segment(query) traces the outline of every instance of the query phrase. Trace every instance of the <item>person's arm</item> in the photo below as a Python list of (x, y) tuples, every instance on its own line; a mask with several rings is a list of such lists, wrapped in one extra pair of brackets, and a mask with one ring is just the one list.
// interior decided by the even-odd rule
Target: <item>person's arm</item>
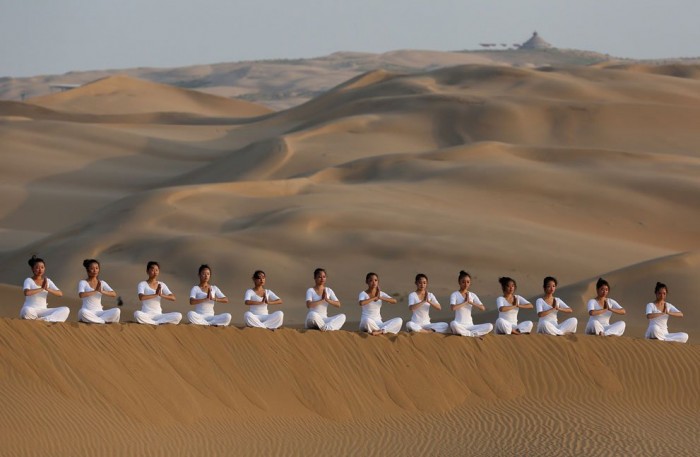
[(558, 310), (564, 313), (572, 313), (572, 308), (570, 307), (564, 302), (560, 300), (556, 303), (558, 303)]
[(117, 294), (107, 283), (103, 281), (99, 281), (97, 285), (97, 287), (96, 291), (100, 293), (104, 296), (111, 297), (113, 298), (117, 296)]
[(609, 300), (608, 305), (609, 303), (608, 310), (615, 314), (622, 315), (626, 314), (626, 312), (624, 308), (615, 301), (613, 300)]
[[(413, 292), (414, 293), (409, 294), (409, 302), (408, 306), (411, 311), (414, 311), (420, 308), (426, 302), (425, 298), (424, 300), (419, 300), (417, 293)], [(425, 297), (428, 298), (428, 294), (426, 293)]]
[(214, 302), (215, 303), (222, 303), (226, 304), (230, 301), (228, 299), (223, 293), (217, 286), (210, 286), (210, 292), (211, 298)]
[(267, 289), (265, 297), (268, 305), (279, 305), (283, 304), (283, 302), (281, 298), (276, 295), (273, 291)]
[(469, 293), (467, 297), (467, 298), (472, 297), (469, 301), (468, 303), (472, 305), (473, 308), (476, 308), (482, 311), (483, 311), (487, 310), (476, 294), (473, 294), (473, 298), (471, 293)]
[(396, 304), (398, 300), (385, 293), (380, 291), (379, 293), (379, 297), (378, 298), (385, 302), (392, 304)]
[(44, 281), (44, 288), (47, 292), (51, 294), (59, 297), (63, 296), (63, 295), (62, 291), (49, 279), (47, 277)]
[(666, 303), (666, 313), (670, 316), (682, 318), (683, 317), (683, 313), (673, 305)]
[(427, 299), (428, 297), (427, 303), (432, 307), (437, 310), (441, 310), (441, 306), (434, 295), (431, 293), (427, 293), (426, 291)]
[(464, 307), (469, 304), (468, 300), (470, 295), (466, 294), (468, 295), (462, 301), (458, 303), (458, 299), (462, 298), (460, 293), (458, 292), (454, 292), (450, 297), (450, 307), (452, 311), (455, 311)]
[(358, 304), (360, 307), (365, 306), (370, 303), (377, 300), (379, 298), (377, 297), (370, 297), (369, 294), (364, 291), (363, 291), (359, 294), (358, 299)]
[(194, 286), (191, 290), (190, 294), (189, 303), (192, 306), (200, 304), (205, 302), (209, 300), (208, 294), (203, 298), (200, 299), (196, 298), (198, 294), (198, 290), (199, 288), (198, 286)]
[[(522, 309), (532, 309), (535, 307), (529, 302), (521, 297), (516, 295), (515, 298), (516, 307)], [(520, 304), (522, 300), (523, 304)]]
[(647, 306), (646, 312), (646, 316), (648, 320), (654, 319), (662, 316), (666, 314), (666, 306), (664, 306), (663, 310), (659, 313), (658, 309), (654, 303), (649, 303)]
[(341, 307), (341, 303), (337, 298), (332, 290), (327, 287), (324, 290), (325, 301), (329, 304), (333, 306), (338, 308)]
[(314, 292), (313, 288), (310, 288), (307, 292), (306, 300), (306, 304), (307, 308), (314, 308), (319, 305), (322, 304), (325, 300), (325, 287), (324, 290), (324, 295), (323, 293), (319, 300), (313, 300)]
[(517, 297), (515, 300), (516, 305), (510, 305), (506, 298), (504, 297), (498, 297), (497, 300), (497, 307), (499, 312), (507, 312), (513, 310), (518, 309), (517, 302)]
[[(554, 311), (556, 311), (556, 307), (550, 307), (549, 306), (542, 298), (539, 298), (536, 302), (537, 315), (540, 318), (544, 317), (550, 314)], [(556, 306), (556, 301), (552, 304)], [(544, 308), (546, 307), (550, 308), (546, 310)]]
[(164, 299), (171, 301), (175, 301), (176, 300), (175, 296), (164, 283), (159, 283), (159, 284), (158, 288), (156, 292)]

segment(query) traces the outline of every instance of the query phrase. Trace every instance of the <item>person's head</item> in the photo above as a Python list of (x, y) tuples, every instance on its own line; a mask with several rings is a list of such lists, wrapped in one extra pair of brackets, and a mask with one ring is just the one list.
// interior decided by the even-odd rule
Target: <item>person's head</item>
[(668, 290), (667, 286), (663, 283), (659, 282), (657, 282), (655, 288), (655, 294), (658, 300), (665, 300)]
[(32, 257), (27, 261), (32, 271), (35, 276), (40, 277), (44, 275), (45, 269), (45, 262), (42, 258), (38, 258), (36, 255), (32, 255)]
[(211, 269), (207, 264), (203, 264), (199, 267), (198, 271), (198, 275), (201, 282), (205, 283), (209, 281), (211, 277)]
[(543, 289), (546, 294), (552, 294), (555, 292), (557, 285), (558, 287), (558, 283), (557, 279), (551, 276), (548, 276), (544, 278), (543, 283)]
[(596, 288), (597, 296), (600, 298), (606, 298), (610, 290), (610, 286), (608, 282), (604, 279), (603, 278), (599, 278), (596, 284)]
[(517, 288), (517, 284), (515, 280), (509, 277), (500, 277), (498, 280), (501, 286), (503, 293), (513, 293)]
[(367, 273), (365, 281), (368, 286), (369, 287), (373, 289), (377, 287), (379, 283), (379, 279), (377, 274), (373, 272), (368, 272), (370, 273)]
[(314, 278), (317, 285), (321, 285), (325, 284), (327, 275), (326, 270), (322, 268), (318, 268), (314, 270)]
[(146, 270), (150, 278), (151, 277), (155, 277), (159, 275), (159, 271), (160, 267), (158, 262), (154, 261), (149, 261), (147, 264)]
[(415, 276), (415, 283), (416, 287), (420, 290), (425, 290), (428, 284), (428, 278), (425, 274), (421, 273), (420, 273)]
[(459, 285), (462, 290), (468, 290), (471, 283), (471, 277), (469, 273), (463, 270), (461, 270), (458, 277), (458, 283)]
[(256, 270), (253, 274), (252, 276), (252, 280), (253, 280), (255, 285), (264, 285), (266, 280), (266, 275), (264, 271), (260, 270)]
[(100, 269), (100, 264), (98, 260), (94, 259), (86, 259), (83, 261), (83, 265), (86, 270), (88, 277), (98, 277)]

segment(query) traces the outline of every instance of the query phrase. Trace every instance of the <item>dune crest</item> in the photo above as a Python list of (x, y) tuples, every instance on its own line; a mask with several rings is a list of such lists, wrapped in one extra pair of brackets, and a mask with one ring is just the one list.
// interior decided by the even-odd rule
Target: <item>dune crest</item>
[[(302, 443), (279, 434), (301, 420), (312, 430), (337, 427), (351, 434), (376, 433), (375, 427), (391, 426), (399, 448), (416, 440), (412, 427), (395, 428), (408, 420), (426, 424), (427, 431), (441, 438), (428, 438), (427, 449), (448, 449), (470, 437), (479, 452), (490, 453), (498, 449), (499, 436), (479, 436), (490, 415), (511, 411), (513, 441), (528, 434), (526, 422), (551, 417), (530, 409), (544, 401), (554, 409), (575, 409), (566, 424), (576, 430), (618, 419), (615, 406), (625, 404), (628, 420), (638, 425), (659, 413), (648, 408), (649, 401), (673, 412), (680, 432), (696, 425), (700, 398), (681, 395), (685, 388), (700, 383), (700, 353), (696, 344), (680, 345), (620, 338), (523, 336), (518, 338), (489, 336), (482, 341), (454, 336), (420, 335), (372, 338), (349, 332), (327, 333), (294, 330), (266, 331), (186, 326), (154, 327), (126, 324), (91, 326), (80, 324), (56, 324), (0, 319), (5, 394), (2, 401), (6, 414), (1, 422), (7, 453), (25, 449), (19, 430), (33, 428), (34, 453), (49, 449), (55, 444), (46, 429), (31, 427), (36, 417), (54, 425), (53, 432), (63, 434), (62, 445), (79, 455), (90, 450), (154, 448), (150, 436), (159, 436), (159, 449), (177, 452), (185, 428), (212, 441), (208, 445), (211, 452), (222, 452), (228, 442), (245, 441), (244, 450), (264, 452), (274, 445), (287, 446), (287, 450), (330, 451), (346, 442), (343, 438)], [(566, 433), (532, 441), (530, 449), (545, 452), (549, 445), (575, 439), (576, 433)], [(98, 423), (112, 434), (86, 435), (69, 418), (81, 417), (85, 424)], [(662, 450), (672, 439), (678, 447), (695, 438), (689, 434), (682, 442), (670, 436), (655, 443), (651, 449)], [(463, 433), (446, 435), (438, 431), (442, 427), (465, 429)], [(589, 451), (605, 448), (605, 441), (586, 445)], [(643, 442), (629, 441), (630, 449), (641, 449)], [(268, 434), (272, 440), (249, 440)], [(647, 389), (653, 385), (664, 385), (663, 389)], [(534, 415), (527, 420), (521, 409)], [(480, 427), (469, 427), (476, 419)]]

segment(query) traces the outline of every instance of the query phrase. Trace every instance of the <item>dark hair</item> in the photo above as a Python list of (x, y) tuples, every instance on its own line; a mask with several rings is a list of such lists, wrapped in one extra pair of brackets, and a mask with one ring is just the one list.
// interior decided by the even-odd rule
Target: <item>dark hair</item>
[(161, 267), (157, 261), (149, 261), (147, 264), (146, 270), (148, 270), (153, 266), (157, 266), (159, 268)]
[(665, 283), (657, 282), (655, 288), (655, 294), (660, 292), (661, 289), (666, 289), (667, 293), (668, 292), (668, 288)]
[(83, 266), (87, 271), (91, 264), (95, 263), (99, 266), (98, 267), (100, 266), (100, 262), (98, 260), (94, 259), (85, 259), (83, 262)]
[(208, 264), (203, 264), (199, 267), (198, 272), (198, 274), (201, 274), (204, 269), (209, 269), (211, 273), (211, 269)]
[(461, 281), (463, 278), (468, 277), (471, 279), (471, 275), (467, 272), (463, 270), (461, 270), (458, 277), (458, 281)]
[(264, 276), (266, 276), (265, 272), (261, 270), (257, 270), (253, 273), (252, 278), (253, 279), (260, 279), (259, 276), (261, 274)]
[(422, 273), (420, 273), (415, 276), (415, 280), (414, 283), (418, 283), (419, 280), (423, 278), (427, 280), (425, 281), (428, 281), (428, 277), (424, 274)]
[(610, 286), (608, 282), (602, 278), (599, 278), (596, 284), (596, 290), (600, 289), (603, 286), (607, 286), (609, 290), (610, 288)]
[(29, 266), (33, 269), (36, 264), (40, 262), (45, 264), (45, 262), (42, 258), (38, 258), (36, 255), (32, 255), (32, 256), (28, 261)]
[(517, 289), (517, 282), (513, 279), (509, 277), (500, 277), (498, 280), (501, 286), (503, 291), (505, 292), (505, 290), (508, 286), (508, 285), (511, 281)]
[(322, 268), (318, 268), (314, 270), (314, 278), (315, 278), (319, 276), (321, 272), (326, 273), (326, 270)]
[(375, 277), (379, 278), (377, 273), (372, 272), (368, 272), (366, 276), (365, 282), (368, 283), (370, 279), (373, 276), (377, 276)]
[(543, 288), (546, 288), (549, 282), (554, 282), (555, 286), (559, 285), (558, 284), (558, 282), (556, 278), (551, 276), (548, 276), (544, 278), (543, 283)]

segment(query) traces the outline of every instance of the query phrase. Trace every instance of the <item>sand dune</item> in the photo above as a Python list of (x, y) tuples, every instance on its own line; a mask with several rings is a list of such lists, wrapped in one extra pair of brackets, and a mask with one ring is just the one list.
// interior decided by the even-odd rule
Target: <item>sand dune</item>
[[(637, 454), (683, 452), (694, 447), (700, 401), (697, 389), (687, 389), (700, 383), (700, 353), (697, 345), (678, 345), (622, 338), (528, 336), (516, 338), (489, 336), (483, 341), (451, 336), (423, 335), (370, 338), (347, 332), (328, 334), (283, 330), (275, 332), (183, 326), (158, 328), (134, 325), (88, 326), (81, 324), (46, 324), (2, 319), (0, 325), (3, 372), (3, 452), (9, 455), (76, 455), (137, 453), (179, 455), (228, 453), (232, 449), (241, 454), (356, 453), (382, 455), (390, 448), (402, 453), (454, 455), (488, 455), (518, 453), (545, 455), (569, 455), (617, 452)], [(649, 421), (659, 422), (652, 433), (643, 430)], [(31, 443), (24, 431), (31, 430)]]
[[(29, 272), (26, 261), (34, 252), (47, 259), (47, 273), (66, 294), (49, 304), (70, 306), (70, 321), (62, 326), (2, 319), (3, 436), (8, 454), (220, 454), (234, 448), (248, 454), (388, 453), (464, 455), (468, 443), (477, 455), (552, 455), (564, 448), (569, 455), (694, 453), (698, 422), (697, 273), (700, 263), (700, 130), (700, 82), (690, 68), (590, 67), (515, 68), (502, 65), (466, 65), (418, 73), (381, 70), (358, 75), (299, 107), (259, 116), (254, 107), (126, 78), (112, 78), (34, 103), (0, 102), (0, 120), (3, 166), (0, 170), (0, 317), (16, 318), (23, 299), (20, 285)], [(430, 276), (429, 288), (444, 306), (432, 319), (452, 320), (448, 302), (460, 269), (467, 269), (488, 311), (474, 314), (475, 323), (495, 322), (499, 275), (515, 277), (520, 294), (535, 300), (546, 274), (559, 277), (558, 295), (573, 307), (580, 326), (577, 336), (468, 339), (430, 335), (367, 338), (355, 333), (324, 334), (298, 331), (306, 312), (304, 295), (316, 267), (324, 267), (349, 319), (346, 328), (355, 331), (361, 313), (356, 300), (367, 271), (379, 272), (383, 290), (396, 296), (400, 303), (384, 308), (384, 316), (410, 318), (406, 300), (418, 271)], [(233, 313), (235, 328), (149, 328), (128, 324), (94, 328), (75, 323), (79, 304), (75, 285), (85, 274), (81, 261), (90, 256), (102, 261), (102, 275), (124, 300), (122, 322), (129, 322), (139, 305), (135, 289), (149, 259), (161, 261), (161, 277), (178, 297), (165, 310), (189, 311), (188, 294), (200, 264), (210, 263), (216, 283), (232, 301), (217, 310)], [(286, 329), (271, 334), (242, 328), (243, 296), (255, 269), (266, 270), (269, 287), (282, 297)], [(611, 295), (626, 308), (627, 335), (619, 339), (585, 337), (586, 305), (599, 275), (611, 281)], [(644, 305), (652, 299), (656, 280), (669, 284), (669, 300), (686, 314), (670, 323), (671, 330), (690, 333), (689, 345), (644, 341)], [(537, 320), (534, 311), (522, 310), (521, 319)], [(32, 442), (17, 430), (36, 429)], [(85, 433), (99, 423), (98, 438)]]
[(234, 100), (203, 93), (150, 82), (119, 75), (97, 80), (73, 90), (32, 98), (29, 103), (52, 109), (72, 113), (103, 114), (124, 114), (166, 112), (180, 112), (211, 116), (252, 117), (270, 113), (271, 110), (260, 105), (240, 100)]

